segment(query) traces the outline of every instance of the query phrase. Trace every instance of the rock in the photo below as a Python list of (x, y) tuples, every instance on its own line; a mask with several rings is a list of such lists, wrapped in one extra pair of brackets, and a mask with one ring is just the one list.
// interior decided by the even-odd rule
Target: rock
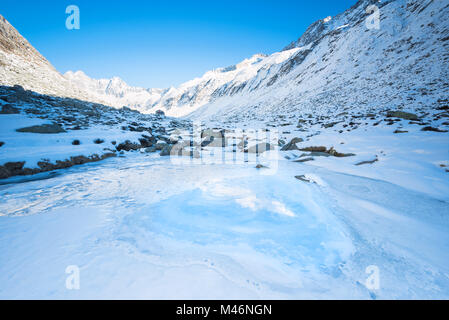
[(224, 138), (224, 131), (225, 130), (204, 129), (206, 130), (202, 130), (201, 134), (201, 138), (204, 138), (213, 137), (221, 139)]
[(156, 147), (154, 146), (149, 147), (145, 148), (144, 152), (145, 151), (147, 153), (152, 153), (157, 151)]
[(354, 164), (357, 166), (368, 164), (372, 164), (378, 161), (378, 160), (377, 156), (374, 160), (364, 161)]
[(43, 124), (45, 125), (40, 125), (27, 127), (18, 129), (16, 130), (17, 132), (30, 133), (49, 134), (53, 134), (67, 132), (58, 124)]
[(260, 143), (258, 144), (253, 146), (247, 149), (245, 152), (250, 153), (261, 154), (267, 151), (274, 150), (275, 148), (271, 144), (267, 143)]
[(117, 157), (116, 153), (112, 152), (107, 152), (109, 153), (106, 153), (101, 156), (101, 160), (107, 159), (108, 158)]
[(25, 163), (25, 161), (21, 161), (23, 162), (9, 162), (4, 164), (3, 167), (7, 170), (3, 173), (9, 172), (9, 176), (12, 176), (19, 175), (21, 172)]
[(0, 179), (5, 179), (10, 177), (11, 175), (10, 171), (3, 166), (0, 166)]
[(317, 152), (326, 152), (327, 148), (324, 146), (310, 146), (312, 147), (308, 147), (299, 149), (300, 151)]
[(217, 138), (213, 136), (211, 136), (202, 141), (201, 146), (204, 147), (216, 147), (220, 148), (221, 147), (223, 148), (228, 146), (227, 140), (224, 138)]
[(98, 138), (93, 141), (95, 144), (101, 144), (105, 142), (106, 141)]
[(400, 133), (408, 133), (408, 131), (396, 129), (393, 133), (397, 134)]
[(281, 148), (281, 151), (286, 151), (299, 150), (299, 149), (296, 144), (305, 141), (301, 138), (295, 137), (288, 143)]
[(5, 143), (1, 141), (0, 142), (0, 147), (2, 147)]
[(323, 127), (325, 128), (329, 128), (333, 127), (340, 122), (332, 122), (330, 123), (324, 124)]
[(328, 153), (332, 156), (337, 157), (346, 157), (355, 156), (355, 154), (351, 153), (340, 153), (336, 151), (332, 146), (327, 152)]
[(156, 115), (161, 116), (165, 116), (165, 112), (161, 110), (157, 110), (155, 113)]
[(311, 152), (308, 154), (304, 154), (299, 157), (303, 157), (306, 156), (319, 157), (330, 157), (331, 155), (329, 153), (325, 152)]
[(295, 178), (301, 181), (310, 183), (311, 181), (304, 176), (305, 175), (301, 175), (299, 176), (295, 176)]
[(171, 155), (172, 147), (174, 146), (167, 144), (163, 147), (163, 148), (160, 153), (160, 156), (169, 156)]
[(125, 150), (123, 151), (137, 150), (141, 148), (141, 146), (140, 144), (132, 143), (131, 141), (127, 140), (123, 143), (122, 143), (115, 147), (117, 151), (120, 151)]
[(227, 141), (225, 137), (224, 130), (223, 130), (206, 129), (201, 132), (201, 138), (203, 138), (203, 140), (201, 144), (202, 147), (226, 147), (227, 145)]
[(424, 131), (439, 132), (441, 133), (448, 132), (448, 130), (444, 130), (436, 128), (429, 126), (427, 126), (423, 128), (422, 127), (421, 131)]
[(20, 110), (16, 108), (9, 104), (5, 104), (7, 105), (3, 105), (2, 110), (1, 108), (0, 114), (19, 114), (20, 112)]
[(156, 150), (160, 151), (164, 149), (168, 144), (164, 141), (159, 141), (155, 144)]
[(391, 118), (392, 117), (399, 118), (407, 120), (419, 120), (418, 116), (415, 114), (406, 112), (398, 111), (390, 111), (387, 113), (387, 117)]
[(314, 161), (314, 158), (313, 157), (309, 157), (307, 158), (295, 160), (292, 162), (301, 163), (302, 163), (310, 161)]
[(77, 140), (73, 140), (72, 143), (72, 145), (79, 145), (82, 143), (80, 141), (76, 139)]
[(256, 169), (268, 168), (268, 167), (261, 164), (257, 164), (259, 165), (256, 165)]
[(41, 161), (37, 163), (37, 164), (41, 170), (41, 172), (45, 172), (50, 171), (55, 169), (55, 166), (51, 163), (47, 161)]

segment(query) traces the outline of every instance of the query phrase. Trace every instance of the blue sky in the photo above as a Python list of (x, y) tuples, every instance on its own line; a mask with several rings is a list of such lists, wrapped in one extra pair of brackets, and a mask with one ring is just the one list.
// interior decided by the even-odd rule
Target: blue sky
[[(0, 13), (61, 72), (81, 70), (93, 78), (108, 78), (118, 75), (130, 85), (148, 87), (162, 87), (177, 86), (183, 82), (199, 76), (211, 69), (232, 65), (256, 53), (272, 53), (280, 50), (303, 33), (310, 24), (329, 15), (334, 16), (354, 4), (357, 0), (323, 0), (317, 1), (295, 0), (257, 0), (198, 1), (108, 0), (36, 1), (0, 0)], [(64, 9), (72, 3), (80, 8), (81, 30), (66, 30), (65, 23), (67, 16)]]

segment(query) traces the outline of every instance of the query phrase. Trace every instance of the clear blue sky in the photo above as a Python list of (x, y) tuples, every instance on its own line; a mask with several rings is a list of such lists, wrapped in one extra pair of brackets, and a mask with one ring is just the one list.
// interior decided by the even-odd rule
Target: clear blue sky
[[(354, 4), (357, 0), (322, 0), (318, 1), (304, 0), (223, 0), (196, 1), (110, 0), (34, 1), (28, 0), (0, 0), (0, 13), (61, 72), (81, 70), (93, 78), (109, 78), (117, 75), (131, 85), (147, 87), (164, 87), (174, 86), (198, 76), (211, 69), (232, 65), (256, 53), (272, 53), (278, 51), (301, 35), (311, 23), (319, 19), (338, 14)], [(66, 15), (65, 8), (73, 3), (80, 8), (81, 30), (67, 30), (65, 26)]]

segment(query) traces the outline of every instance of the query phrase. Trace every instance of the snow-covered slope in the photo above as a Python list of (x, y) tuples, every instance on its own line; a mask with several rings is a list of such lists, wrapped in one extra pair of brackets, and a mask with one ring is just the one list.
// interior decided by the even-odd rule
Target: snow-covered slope
[(74, 85), (105, 101), (114, 106), (119, 107), (125, 105), (145, 113), (152, 113), (162, 109), (167, 115), (180, 117), (185, 116), (202, 106), (220, 97), (233, 95), (240, 91), (248, 80), (255, 77), (261, 69), (267, 69), (274, 65), (282, 63), (288, 59), (297, 52), (297, 47), (293, 49), (276, 53), (270, 56), (257, 54), (235, 65), (206, 72), (202, 77), (191, 80), (183, 84), (179, 88), (172, 87), (165, 89), (147, 89), (129, 86), (122, 80), (118, 78), (96, 80), (88, 77), (81, 71), (73, 72), (69, 71), (63, 76)]
[[(448, 70), (447, 66), (449, 38), (449, 4), (443, 0), (359, 0), (356, 4), (342, 14), (320, 20), (311, 25), (303, 35), (280, 52), (268, 56), (258, 54), (234, 66), (209, 71), (201, 77), (187, 82), (176, 88), (150, 90), (130, 87), (118, 79), (104, 80), (92, 80), (80, 72), (70, 72), (64, 76), (80, 87), (106, 100), (114, 106), (128, 105), (142, 112), (151, 113), (160, 109), (170, 116), (187, 116), (191, 118), (238, 122), (243, 118), (264, 121), (269, 117), (275, 118), (280, 114), (294, 117), (301, 113), (339, 111), (346, 108), (358, 108), (376, 111), (394, 107), (414, 110), (418, 108), (431, 106), (449, 95)], [(380, 15), (380, 29), (367, 28), (366, 22), (369, 15), (365, 10), (372, 5), (378, 6)]]
[(63, 97), (77, 98), (79, 99), (102, 103), (104, 101), (95, 99), (86, 92), (73, 85), (58, 72), (3, 16), (0, 15), (0, 85), (7, 86), (19, 85), (26, 89), (43, 94), (48, 94)]
[[(259, 71), (256, 76), (245, 82), (237, 93), (224, 96), (211, 102), (191, 115), (191, 118), (239, 121), (243, 118), (264, 121), (271, 117), (275, 118), (281, 114), (287, 117), (298, 118), (305, 114), (326, 114), (348, 110), (378, 111), (391, 108), (403, 108), (409, 110), (425, 109), (437, 105), (449, 97), (449, 69), (447, 68), (449, 39), (449, 2), (441, 0), (394, 0), (380, 2), (374, 1), (362, 1), (343, 14), (326, 22), (322, 21), (313, 27), (296, 42), (288, 47), (302, 46), (288, 59), (284, 62)], [(368, 29), (365, 22), (368, 16), (364, 10), (370, 3), (377, 3), (380, 11), (380, 29)]]

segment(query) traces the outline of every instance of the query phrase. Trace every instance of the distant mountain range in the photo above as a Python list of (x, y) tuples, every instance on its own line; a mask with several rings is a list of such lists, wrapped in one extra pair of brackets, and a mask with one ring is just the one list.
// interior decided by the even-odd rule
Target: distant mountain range
[[(8, 85), (18, 84), (35, 91), (75, 97), (108, 104), (115, 107), (127, 106), (143, 113), (153, 113), (160, 109), (171, 116), (228, 121), (239, 121), (243, 117), (249, 120), (266, 121), (269, 117), (286, 116), (296, 114), (348, 108), (385, 108), (390, 106), (411, 108), (432, 105), (442, 94), (448, 96), (449, 22), (449, 2), (442, 0), (359, 0), (356, 4), (342, 14), (320, 20), (311, 25), (304, 34), (281, 51), (270, 55), (257, 54), (233, 66), (206, 72), (203, 76), (184, 83), (177, 88), (149, 89), (129, 86), (120, 78), (94, 80), (80, 71), (60, 75), (4, 18), (0, 19), (0, 83)], [(366, 21), (371, 15), (365, 10), (372, 5), (378, 6), (380, 15), (380, 29), (367, 28)]]

